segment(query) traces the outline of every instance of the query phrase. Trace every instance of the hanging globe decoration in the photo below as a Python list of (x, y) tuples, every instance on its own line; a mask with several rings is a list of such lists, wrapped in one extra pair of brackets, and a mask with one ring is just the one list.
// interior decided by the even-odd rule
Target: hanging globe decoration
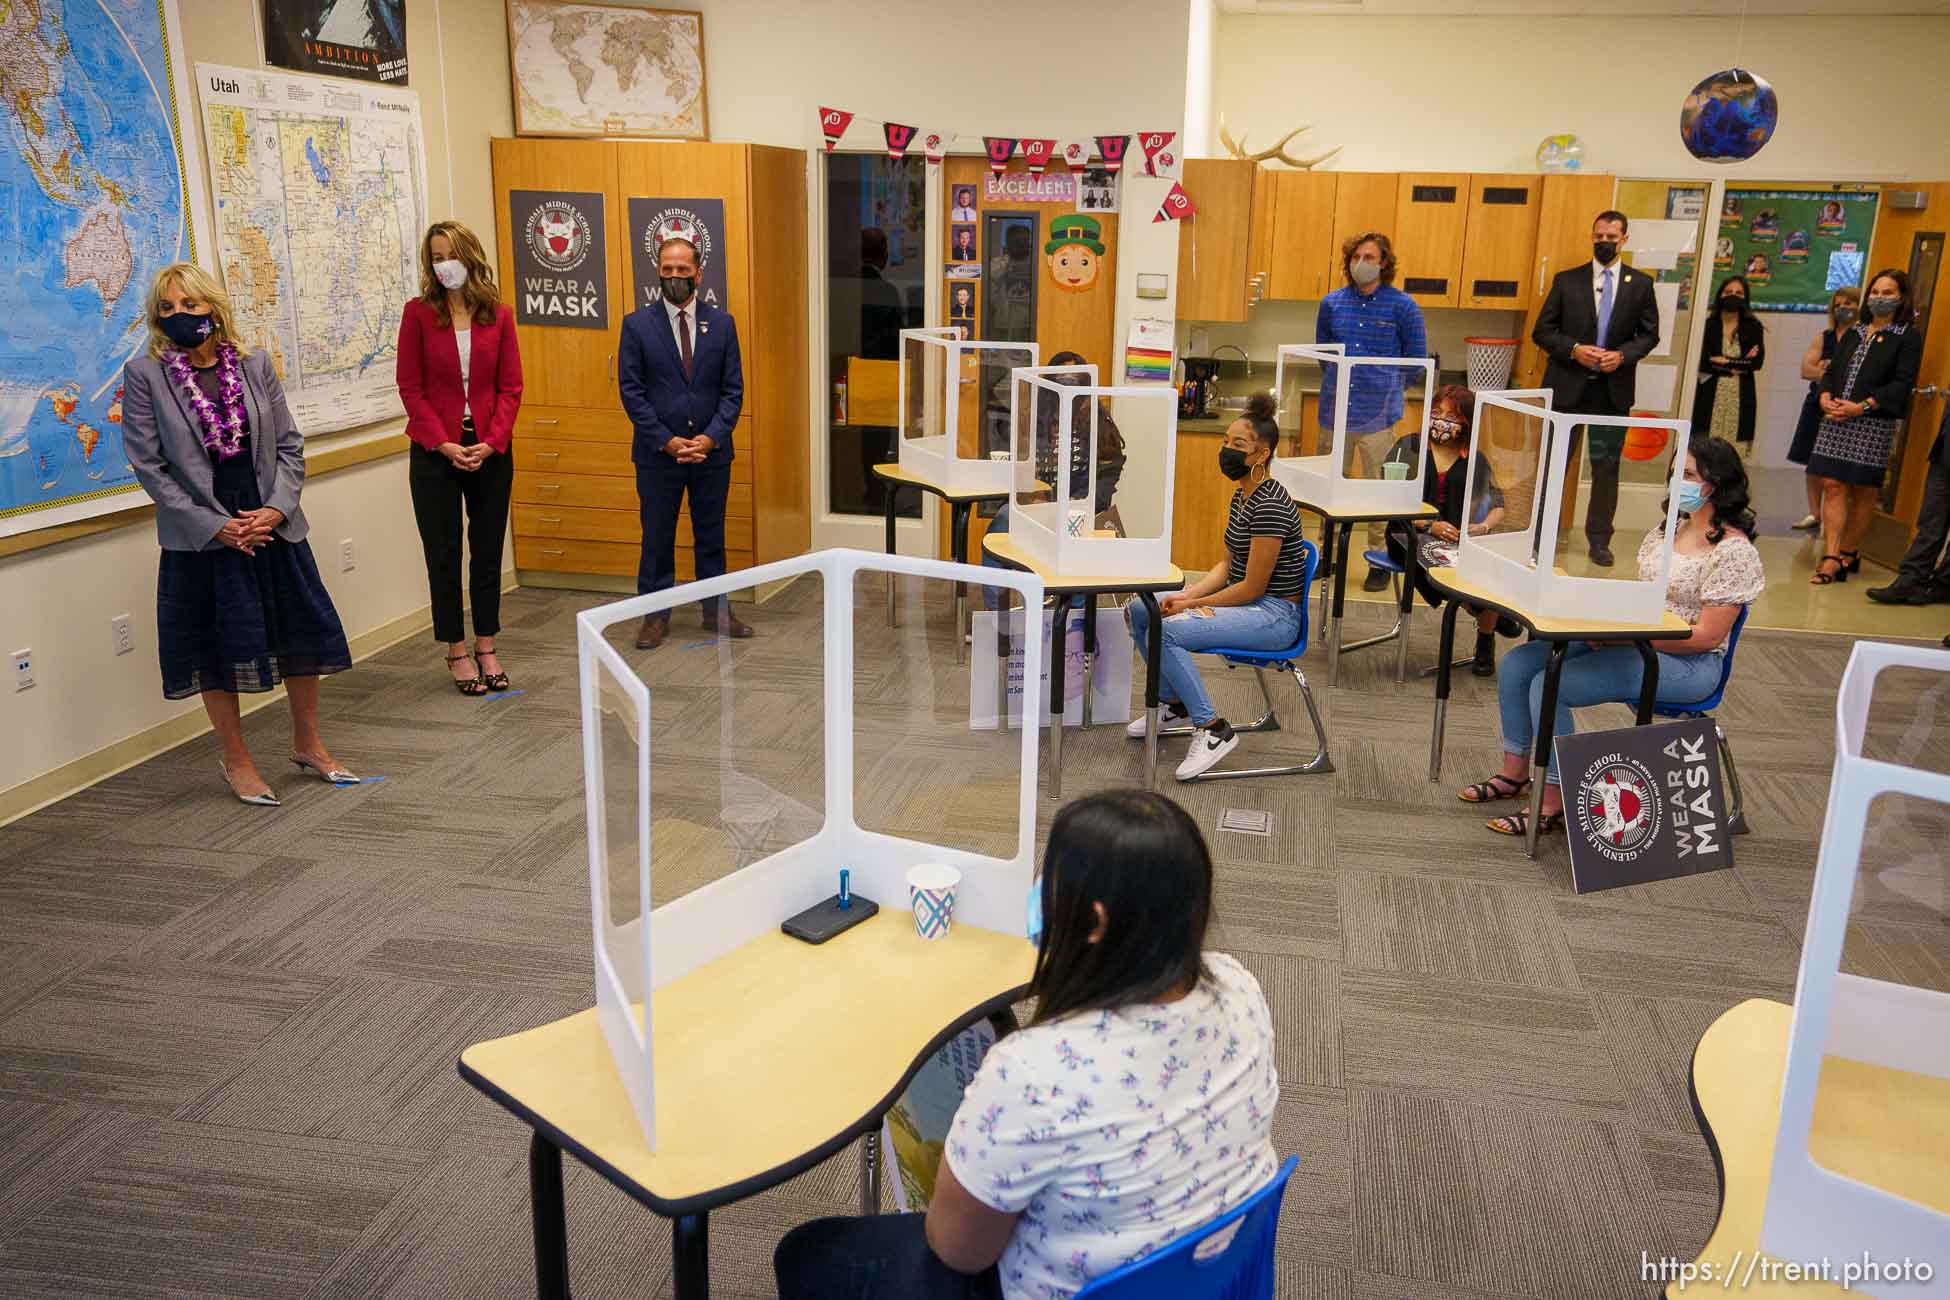
[(1766, 80), (1743, 69), (1731, 68), (1708, 76), (1696, 86), (1683, 103), (1679, 126), (1684, 145), (1694, 157), (1708, 163), (1727, 164), (1750, 160), (1769, 142), (1778, 124), (1779, 108), (1776, 93)]
[(1536, 150), (1535, 159), (1540, 170), (1544, 172), (1571, 172), (1581, 170), (1584, 148), (1580, 138), (1571, 132), (1546, 136)]

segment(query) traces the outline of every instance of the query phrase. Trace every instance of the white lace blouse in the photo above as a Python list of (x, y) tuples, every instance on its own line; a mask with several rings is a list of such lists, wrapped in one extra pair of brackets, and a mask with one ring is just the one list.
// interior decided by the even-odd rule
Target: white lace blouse
[[(1696, 627), (1706, 605), (1749, 605), (1761, 595), (1765, 587), (1764, 567), (1756, 546), (1744, 534), (1729, 528), (1722, 540), (1708, 551), (1696, 555), (1674, 551), (1666, 596), (1666, 608)], [(1640, 580), (1655, 580), (1664, 530), (1656, 529), (1646, 535), (1637, 554)]]

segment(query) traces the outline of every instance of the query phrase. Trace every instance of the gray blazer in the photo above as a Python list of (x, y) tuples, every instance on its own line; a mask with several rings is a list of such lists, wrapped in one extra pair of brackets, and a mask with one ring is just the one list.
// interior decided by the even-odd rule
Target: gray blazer
[[(144, 356), (128, 362), (124, 374), (122, 434), (128, 461), (143, 488), (156, 504), (159, 541), (165, 550), (195, 551), (221, 548), (215, 536), (232, 517), (214, 498), (214, 470), (194, 413), (157, 358)], [(303, 439), (290, 414), (281, 384), (267, 354), (260, 350), (246, 354), (241, 363), (254, 464), (264, 504), (285, 516), (275, 535), (290, 543), (306, 538), (309, 527), (298, 504), (305, 468)]]

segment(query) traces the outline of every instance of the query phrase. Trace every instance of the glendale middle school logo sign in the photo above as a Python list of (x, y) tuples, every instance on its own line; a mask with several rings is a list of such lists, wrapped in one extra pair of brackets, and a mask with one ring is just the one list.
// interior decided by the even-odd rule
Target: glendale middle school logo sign
[(1727, 813), (1713, 722), (1698, 720), (1559, 737), (1554, 744), (1560, 775), (1565, 780), (1566, 820), (1574, 882), (1579, 894), (1722, 869), (1732, 866)]
[(604, 329), (609, 325), (607, 254), (604, 227), (604, 195), (597, 193), (514, 190), (510, 192), (510, 212), (521, 225), (514, 246), (515, 284), (509, 288), (518, 324)]

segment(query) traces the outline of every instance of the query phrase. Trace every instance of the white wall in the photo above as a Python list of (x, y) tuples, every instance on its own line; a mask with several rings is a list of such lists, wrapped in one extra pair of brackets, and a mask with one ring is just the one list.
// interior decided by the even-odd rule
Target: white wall
[[(1583, 137), (1587, 169), (1651, 177), (1736, 176), (1741, 179), (1873, 180), (1950, 178), (1950, 22), (1941, 17), (1752, 17), (1741, 35), (1739, 18), (1637, 18), (1621, 13), (1600, 18), (1253, 16), (1221, 15), (1214, 106), (1234, 133), (1269, 141), (1296, 125), (1315, 124), (1298, 142), (1308, 155), (1343, 145), (1330, 167), (1347, 170), (1534, 171), (1535, 146), (1547, 134), (1570, 131)], [(1781, 101), (1781, 126), (1756, 161), (1729, 168), (1702, 164), (1686, 153), (1677, 134), (1680, 103), (1699, 79), (1736, 62), (1770, 80)], [(1870, 87), (1884, 88), (1874, 108), (1865, 102)]]
[[(0, 801), (13, 787), (202, 707), (196, 700), (172, 703), (161, 699), (155, 628), (156, 543), (153, 524), (144, 523), (0, 561), (0, 644), (34, 650), (37, 685), (21, 694), (0, 685)], [(495, 236), (488, 139), (511, 132), (503, 0), (418, 0), (408, 7), (409, 88), (419, 95), (427, 148), (430, 215), (461, 218), (489, 241)], [(425, 609), (425, 575), (406, 485), (406, 458), (394, 456), (319, 480), (305, 490), (304, 503), (320, 568), (349, 635), (359, 637)], [(182, 0), (187, 60), (262, 67), (256, 0)], [(396, 432), (403, 420), (368, 430), (312, 440), (312, 453)], [(131, 614), (136, 649), (125, 657), (112, 655), (110, 619)], [(338, 572), (338, 540), (353, 538), (359, 563), (351, 573)], [(441, 667), (429, 651), (429, 682), (437, 687)]]

